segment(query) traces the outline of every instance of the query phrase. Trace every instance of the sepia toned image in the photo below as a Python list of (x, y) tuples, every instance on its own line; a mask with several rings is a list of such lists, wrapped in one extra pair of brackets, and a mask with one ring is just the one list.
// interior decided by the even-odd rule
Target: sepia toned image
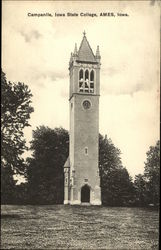
[(2, 1), (2, 56), (1, 89), (2, 94), (1, 109), (1, 214), (1, 249), (137, 249), (159, 249), (159, 211), (160, 149), (159, 132), (160, 92), (160, 2), (154, 0), (148, 1)]

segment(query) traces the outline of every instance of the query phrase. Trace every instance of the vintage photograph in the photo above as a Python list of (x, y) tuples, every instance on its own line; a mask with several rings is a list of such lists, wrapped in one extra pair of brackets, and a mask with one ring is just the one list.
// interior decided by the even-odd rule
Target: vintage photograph
[(159, 222), (160, 150), (159, 131), (160, 115), (160, 1), (154, 0), (138, 1), (12, 1), (2, 0), (2, 50), (1, 87), (1, 249), (89, 249), (126, 250), (133, 249), (138, 250), (159, 249)]

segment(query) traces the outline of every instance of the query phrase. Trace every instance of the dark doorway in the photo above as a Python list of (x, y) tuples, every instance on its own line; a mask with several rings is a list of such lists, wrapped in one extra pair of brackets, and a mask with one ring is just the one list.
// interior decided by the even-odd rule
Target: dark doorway
[(88, 185), (84, 185), (81, 189), (81, 202), (88, 202), (89, 204), (90, 200), (90, 187)]

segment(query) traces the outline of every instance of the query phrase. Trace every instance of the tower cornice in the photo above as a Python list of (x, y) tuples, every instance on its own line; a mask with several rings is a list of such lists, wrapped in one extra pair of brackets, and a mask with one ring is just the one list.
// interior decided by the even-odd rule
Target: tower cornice
[(78, 60), (73, 62), (69, 65), (68, 71), (69, 70), (70, 72), (72, 68), (75, 67), (82, 67), (87, 68), (85, 67), (95, 68), (99, 68), (100, 70), (101, 65), (102, 64), (98, 62), (94, 63), (89, 62), (79, 61)]
[(81, 60), (83, 61), (79, 60), (76, 60), (77, 63), (89, 64), (93, 64), (98, 65), (100, 63), (96, 62), (86, 61)]
[(96, 96), (101, 96), (98, 94), (84, 93), (80, 93), (74, 92), (76, 93), (72, 93), (71, 97), (69, 98), (69, 102), (71, 100), (74, 95), (88, 96), (93, 96), (91, 97)]

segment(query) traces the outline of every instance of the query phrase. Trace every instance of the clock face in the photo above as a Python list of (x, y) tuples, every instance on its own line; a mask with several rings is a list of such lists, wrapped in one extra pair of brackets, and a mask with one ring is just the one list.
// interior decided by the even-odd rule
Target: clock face
[(92, 106), (91, 105), (90, 101), (86, 100), (83, 102), (83, 105), (84, 109), (88, 109)]

